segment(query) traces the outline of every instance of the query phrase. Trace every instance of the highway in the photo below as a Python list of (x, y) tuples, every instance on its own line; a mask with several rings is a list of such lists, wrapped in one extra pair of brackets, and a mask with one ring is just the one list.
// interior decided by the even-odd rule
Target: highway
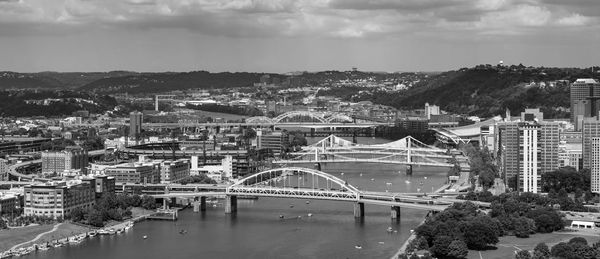
[[(37, 179), (43, 181), (49, 181), (50, 179), (39, 178), (34, 175), (26, 174), (19, 173), (17, 169), (23, 167), (31, 166), (32, 165), (37, 164), (41, 164), (41, 159), (39, 159), (35, 160), (25, 161), (20, 163), (14, 164), (9, 166), (9, 174), (15, 177), (18, 177), (18, 179)], [(88, 154), (89, 157), (92, 157), (101, 155), (105, 153), (105, 152), (104, 148), (103, 150), (99, 150), (89, 151)]]

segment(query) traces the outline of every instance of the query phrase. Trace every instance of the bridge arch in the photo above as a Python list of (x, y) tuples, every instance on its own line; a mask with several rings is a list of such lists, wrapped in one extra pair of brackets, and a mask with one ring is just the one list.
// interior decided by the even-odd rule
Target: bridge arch
[(264, 116), (257, 116), (255, 117), (251, 117), (246, 119), (246, 123), (250, 123), (265, 124), (274, 124), (273, 118), (272, 120), (271, 118)]
[(318, 121), (322, 123), (326, 123), (327, 121), (321, 116), (313, 112), (307, 111), (290, 111), (273, 118), (273, 121), (276, 123), (282, 122), (282, 120), (289, 119), (296, 117), (307, 117), (318, 120)]
[(265, 196), (270, 197), (293, 198), (323, 199), (327, 200), (358, 201), (361, 196), (361, 192), (356, 187), (349, 185), (346, 181), (327, 173), (312, 169), (297, 167), (283, 167), (259, 172), (241, 179), (226, 188), (226, 194), (231, 195)]

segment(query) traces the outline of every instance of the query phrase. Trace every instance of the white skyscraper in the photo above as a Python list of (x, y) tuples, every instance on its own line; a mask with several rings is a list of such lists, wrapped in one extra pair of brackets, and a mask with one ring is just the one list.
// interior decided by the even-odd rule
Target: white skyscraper
[(591, 173), (591, 192), (594, 193), (600, 194), (600, 137), (595, 137), (591, 139), (591, 169), (590, 167)]
[(541, 176), (538, 172), (538, 151), (538, 126), (523, 126), (521, 132), (522, 136), (521, 140), (522, 152), (522, 165), (521, 169), (522, 185), (522, 191), (536, 193), (540, 191), (540, 189), (538, 185), (538, 181), (540, 181)]

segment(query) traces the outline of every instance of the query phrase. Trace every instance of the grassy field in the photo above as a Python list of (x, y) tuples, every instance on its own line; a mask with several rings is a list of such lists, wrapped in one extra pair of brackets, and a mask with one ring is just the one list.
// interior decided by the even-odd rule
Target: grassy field
[(17, 228), (4, 230), (0, 230), (0, 251), (4, 251), (9, 249), (13, 246), (30, 240), (34, 238), (39, 234), (48, 231), (52, 229), (54, 225), (38, 225), (34, 226), (30, 226), (21, 228)]
[(566, 242), (572, 238), (577, 237), (583, 237), (587, 239), (589, 244), (594, 243), (600, 240), (600, 235), (597, 233), (561, 232), (555, 232), (557, 233), (543, 234), (537, 234), (533, 235), (528, 238), (519, 238), (512, 236), (501, 237), (496, 250), (476, 251), (470, 250), (467, 259), (479, 259), (483, 258), (488, 259), (497, 259), (514, 258), (515, 251), (524, 250), (533, 250), (538, 243), (546, 243), (550, 248), (554, 245), (561, 242)]
[(51, 233), (44, 234), (41, 238), (36, 241), (35, 243), (40, 244), (52, 241), (58, 239), (63, 239), (71, 236), (76, 235), (90, 231), (92, 229), (68, 223), (64, 223), (55, 231)]

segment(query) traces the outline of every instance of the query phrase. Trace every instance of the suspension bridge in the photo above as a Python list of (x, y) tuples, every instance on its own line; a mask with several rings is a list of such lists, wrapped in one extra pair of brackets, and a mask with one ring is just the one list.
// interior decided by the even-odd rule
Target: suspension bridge
[(372, 163), (395, 164), (413, 166), (452, 167), (454, 165), (446, 161), (452, 157), (446, 154), (446, 150), (427, 145), (409, 136), (404, 138), (390, 143), (370, 145), (356, 144), (352, 142), (334, 135), (330, 135), (316, 143), (304, 148), (299, 152), (294, 152), (289, 154), (290, 158), (275, 161), (275, 163), (284, 164), (330, 163)]

